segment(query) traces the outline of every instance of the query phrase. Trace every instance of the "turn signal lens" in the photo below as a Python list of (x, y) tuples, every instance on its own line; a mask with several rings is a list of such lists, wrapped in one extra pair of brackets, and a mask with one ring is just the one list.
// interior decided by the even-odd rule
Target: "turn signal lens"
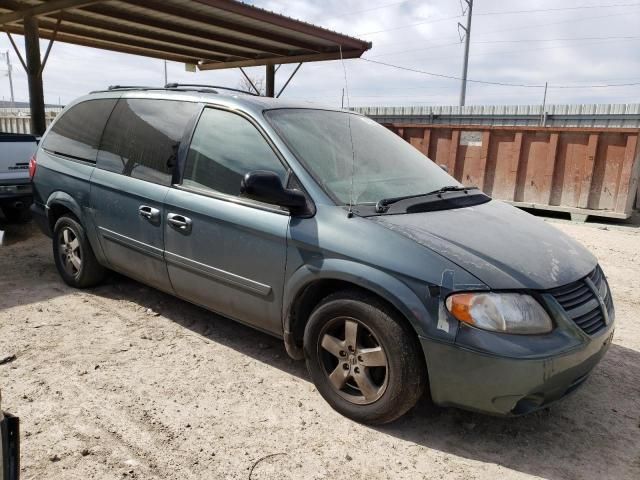
[(474, 323), (470, 310), (474, 294), (468, 293), (459, 294), (453, 295), (447, 298), (446, 303), (447, 308), (457, 320), (472, 324)]
[(538, 301), (529, 295), (514, 293), (465, 293), (453, 294), (446, 299), (446, 306), (450, 313), (458, 320), (482, 329), (505, 333), (524, 334), (538, 334), (551, 332), (553, 325), (550, 317)]

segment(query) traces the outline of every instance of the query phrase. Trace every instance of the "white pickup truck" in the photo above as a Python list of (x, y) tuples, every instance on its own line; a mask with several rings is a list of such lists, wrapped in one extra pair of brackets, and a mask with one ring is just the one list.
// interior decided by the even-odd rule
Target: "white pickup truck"
[(37, 148), (37, 139), (34, 135), (0, 133), (0, 209), (8, 222), (16, 222), (23, 221), (29, 218), (29, 208), (32, 202), (32, 188), (29, 173), (29, 163)]

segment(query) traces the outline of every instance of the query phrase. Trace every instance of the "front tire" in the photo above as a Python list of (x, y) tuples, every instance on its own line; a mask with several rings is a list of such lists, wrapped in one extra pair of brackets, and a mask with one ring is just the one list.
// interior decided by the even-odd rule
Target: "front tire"
[(94, 254), (83, 227), (76, 218), (69, 215), (62, 215), (55, 224), (53, 234), (53, 253), (57, 269), (64, 282), (75, 288), (85, 288), (95, 286), (103, 280), (106, 274), (106, 270), (98, 262)]
[(377, 298), (358, 291), (348, 291), (330, 295), (312, 312), (304, 333), (304, 349), (307, 366), (312, 379), (319, 392), (332, 407), (345, 416), (361, 423), (382, 424), (395, 420), (412, 408), (423, 394), (426, 382), (426, 370), (421, 352), (415, 335), (397, 313)]

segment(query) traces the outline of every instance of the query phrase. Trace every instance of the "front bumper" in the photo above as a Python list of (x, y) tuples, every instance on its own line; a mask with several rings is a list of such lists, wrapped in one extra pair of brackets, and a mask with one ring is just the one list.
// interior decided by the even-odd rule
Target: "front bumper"
[(613, 334), (611, 326), (601, 334), (591, 338), (581, 346), (566, 352), (540, 358), (520, 358), (496, 356), (472, 350), (453, 344), (448, 344), (424, 338), (420, 338), (427, 362), (432, 400), (440, 406), (453, 406), (495, 415), (506, 416), (522, 415), (545, 407), (571, 393), (582, 384), (609, 348)]
[(0, 480), (18, 480), (19, 476), (19, 419), (16, 417), (0, 412)]

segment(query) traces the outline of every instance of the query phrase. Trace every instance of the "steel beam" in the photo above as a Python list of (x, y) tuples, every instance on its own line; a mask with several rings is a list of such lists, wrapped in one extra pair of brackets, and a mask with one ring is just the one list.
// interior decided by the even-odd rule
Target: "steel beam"
[[(107, 21), (93, 17), (68, 13), (65, 12), (62, 17), (66, 25), (72, 24), (77, 27), (89, 27), (93, 29), (106, 30), (107, 32), (116, 33), (143, 40), (151, 40), (166, 43), (172, 46), (178, 45), (191, 48), (208, 51), (212, 54), (217, 56), (224, 56), (244, 58), (253, 58), (257, 55), (241, 49), (218, 45), (214, 43), (210, 43), (209, 38), (199, 35), (191, 34), (195, 38), (188, 39), (180, 32), (181, 28), (174, 27), (161, 32), (156, 31), (152, 31), (135, 26), (119, 22)], [(86, 36), (98, 36), (101, 34), (94, 31), (89, 30)], [(42, 24), (45, 19), (41, 19)]]
[(321, 38), (326, 41), (352, 49), (361, 49), (365, 50), (372, 47), (370, 43), (353, 38), (325, 29), (321, 29), (315, 26), (276, 14), (241, 2), (230, 0), (194, 0), (199, 3), (237, 14), (257, 20), (261, 22), (268, 23), (279, 27), (296, 31), (300, 33), (315, 36)]
[[(257, 53), (266, 52), (277, 55), (288, 55), (289, 49), (260, 44), (256, 42), (232, 37), (224, 34), (213, 33), (205, 28), (189, 26), (189, 27), (182, 26), (166, 20), (151, 18), (138, 12), (125, 12), (119, 11), (105, 5), (95, 5), (86, 8), (83, 10), (106, 17), (104, 21), (111, 23), (115, 20), (119, 20), (127, 22), (127, 28), (132, 23), (141, 26), (172, 32), (204, 41), (210, 41), (222, 44), (230, 50), (234, 47), (239, 47), (243, 49), (255, 51)], [(230, 56), (236, 53), (229, 50)], [(153, 35), (152, 31), (149, 35)]]
[[(229, 57), (221, 55), (217, 55), (203, 48), (200, 48), (184, 45), (177, 42), (172, 43), (156, 41), (151, 38), (136, 38), (128, 37), (119, 33), (105, 31), (93, 32), (85, 27), (80, 26), (63, 24), (58, 29), (59, 33), (63, 33), (80, 37), (84, 37), (89, 42), (95, 40), (99, 40), (131, 47), (137, 47), (180, 55), (194, 57), (202, 59), (225, 61)], [(39, 28), (54, 31), (56, 22), (48, 19), (41, 19)]]
[(266, 91), (265, 95), (268, 97), (274, 97), (275, 91), (275, 68), (274, 64), (266, 64)]
[(31, 121), (31, 133), (38, 136), (42, 135), (46, 131), (45, 110), (42, 77), (42, 72), (39, 41), (38, 22), (36, 17), (30, 16), (24, 18), (24, 33), (27, 71), (30, 105)]
[(285, 83), (276, 96), (276, 98), (279, 98), (298, 71), (302, 65), (302, 63), (299, 63), (298, 65), (291, 74)]
[[(201, 59), (196, 56), (184, 54), (175, 54), (160, 50), (156, 48), (145, 48), (99, 40), (58, 32), (56, 37), (58, 41), (72, 44), (124, 53), (174, 61), (181, 63), (197, 64)], [(17, 26), (12, 25), (5, 27), (9, 32), (23, 35), (23, 30), (22, 26)], [(53, 30), (40, 29), (40, 38), (49, 39), (53, 37)]]
[[(197, 66), (201, 70), (211, 70), (231, 68), (259, 66), (267, 64), (277, 64), (300, 63), (331, 60), (340, 60), (340, 52), (336, 51), (335, 52), (325, 53), (296, 55), (279, 57), (268, 57), (252, 60), (245, 60), (226, 62), (204, 62)], [(348, 50), (342, 52), (342, 58), (346, 59), (351, 58), (357, 58), (361, 56), (364, 51), (358, 50)]]
[[(217, 17), (200, 13), (196, 15), (186, 9), (173, 6), (163, 2), (154, 2), (151, 6), (149, 0), (127, 0), (127, 3), (136, 5), (154, 10), (161, 13), (203, 23), (206, 25), (236, 33), (247, 35), (254, 37), (259, 41), (267, 39), (272, 43), (277, 43), (290, 47), (318, 52), (324, 49), (320, 46), (313, 43), (291, 37), (280, 35), (271, 31), (247, 26), (230, 21)], [(123, 20), (127, 18), (130, 12), (122, 12)], [(236, 38), (236, 42), (240, 45), (242, 41)], [(270, 44), (266, 44), (263, 49), (268, 49)]]
[(78, 8), (105, 0), (51, 0), (36, 6), (26, 8), (13, 12), (0, 15), (0, 25), (11, 23), (25, 19), (27, 17), (36, 17), (40, 15), (48, 14), (69, 8)]

